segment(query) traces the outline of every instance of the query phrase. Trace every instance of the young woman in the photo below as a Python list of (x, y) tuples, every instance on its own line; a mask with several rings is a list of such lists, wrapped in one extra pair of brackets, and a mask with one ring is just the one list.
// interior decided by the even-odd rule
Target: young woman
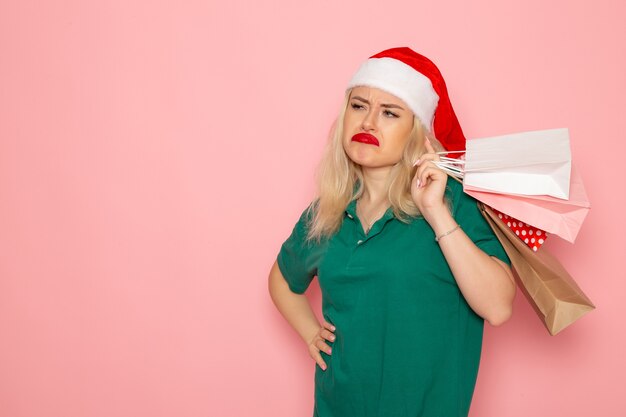
[[(269, 275), (269, 288), (274, 304), (307, 344), (311, 357), (316, 361), (314, 417), (338, 417), (451, 417), (468, 415), (479, 364), (484, 320), (497, 327), (511, 316), (515, 287), (507, 256), (478, 209), (475, 200), (463, 193), (461, 185), (436, 167), (437, 150), (459, 150), (465, 147), (465, 139), (452, 109), (441, 73), (431, 61), (408, 48), (394, 48), (374, 55), (361, 66), (348, 85), (346, 99), (333, 130), (321, 167), (318, 198), (306, 209), (284, 243)], [(303, 293), (316, 275), (322, 292), (323, 320), (319, 323)]]

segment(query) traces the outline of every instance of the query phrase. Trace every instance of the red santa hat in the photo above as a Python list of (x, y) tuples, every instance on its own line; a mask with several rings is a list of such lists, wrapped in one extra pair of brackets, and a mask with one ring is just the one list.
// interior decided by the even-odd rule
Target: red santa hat
[(367, 86), (381, 89), (403, 100), (424, 125), (448, 151), (464, 150), (466, 140), (450, 102), (445, 82), (439, 70), (432, 61), (407, 47), (400, 47), (386, 50), (374, 55), (362, 64), (349, 82), (348, 87)]

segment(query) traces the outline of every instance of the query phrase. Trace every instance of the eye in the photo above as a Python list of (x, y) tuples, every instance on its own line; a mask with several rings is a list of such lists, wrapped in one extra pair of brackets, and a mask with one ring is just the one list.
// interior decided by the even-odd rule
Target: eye
[(388, 110), (386, 110), (383, 112), (386, 117), (393, 118), (398, 118), (399, 116), (395, 113), (392, 112)]
[(364, 106), (357, 103), (351, 103), (351, 107), (355, 110), (359, 110), (364, 108)]

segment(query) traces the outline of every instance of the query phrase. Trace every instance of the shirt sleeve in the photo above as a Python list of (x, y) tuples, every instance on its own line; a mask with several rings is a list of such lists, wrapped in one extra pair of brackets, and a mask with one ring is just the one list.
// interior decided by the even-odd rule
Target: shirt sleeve
[(452, 196), (452, 206), (453, 216), (457, 222), (472, 241), (484, 252), (489, 255), (497, 258), (511, 266), (510, 260), (498, 239), (486, 220), (483, 217), (477, 204), (477, 200), (463, 192), (462, 185), (450, 177), (448, 183)]
[(293, 229), (291, 234), (283, 244), (277, 257), (277, 262), (281, 272), (288, 284), (291, 291), (298, 294), (304, 293), (317, 273), (317, 269), (314, 264), (312, 254), (314, 246), (314, 242), (307, 242), (308, 225), (311, 215), (311, 205), (302, 214)]

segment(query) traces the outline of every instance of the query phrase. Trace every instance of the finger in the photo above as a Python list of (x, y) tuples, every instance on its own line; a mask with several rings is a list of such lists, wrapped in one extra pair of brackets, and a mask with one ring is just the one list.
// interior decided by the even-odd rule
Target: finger
[(326, 370), (327, 367), (325, 362), (322, 357), (319, 351), (315, 351), (311, 352), (311, 355), (315, 361), (321, 369)]
[(435, 151), (429, 139), (427, 137), (425, 140), (425, 146), (428, 154), (429, 153), (435, 153)]
[(433, 167), (427, 167), (423, 171), (420, 176), (421, 187), (423, 187), (432, 181), (442, 180), (446, 178), (447, 174), (441, 170), (437, 168)]
[(425, 153), (420, 156), (420, 158), (412, 165), (414, 166), (418, 166), (422, 165), (424, 161), (440, 161), (440, 157), (438, 154), (434, 153)]
[(440, 156), (436, 154), (430, 153), (426, 153), (422, 155), (421, 155), (419, 159), (415, 162), (413, 166), (421, 166), (425, 161), (429, 161), (433, 162), (436, 161), (440, 161)]
[(322, 350), (329, 355), (333, 352), (332, 351), (331, 347), (326, 344), (322, 339), (320, 339), (316, 341), (315, 346), (316, 347), (321, 350)]
[(414, 174), (412, 179), (411, 186), (412, 190), (414, 187), (416, 191), (420, 186), (420, 182), (419, 177), (416, 170), (415, 174)]
[(413, 183), (416, 190), (419, 190), (421, 186), (421, 181), (417, 175), (416, 174), (414, 182)]
[(425, 161), (428, 163), (425, 163), (419, 166), (416, 170), (413, 183), (415, 184), (417, 190), (418, 190), (424, 187), (424, 186), (428, 184), (426, 183), (427, 177), (424, 176), (424, 173), (429, 167), (432, 163), (431, 161)]
[(335, 339), (335, 335), (331, 332), (325, 329), (321, 332), (321, 336), (325, 339), (330, 341), (334, 341)]
[(323, 327), (328, 329), (332, 331), (334, 331), (336, 330), (335, 326), (330, 323), (324, 320), (322, 323), (322, 325)]
[(423, 173), (426, 169), (436, 167), (433, 162), (434, 161), (424, 161), (427, 163), (421, 163), (418, 167), (416, 171), (416, 174), (420, 180), (424, 179), (422, 177)]

